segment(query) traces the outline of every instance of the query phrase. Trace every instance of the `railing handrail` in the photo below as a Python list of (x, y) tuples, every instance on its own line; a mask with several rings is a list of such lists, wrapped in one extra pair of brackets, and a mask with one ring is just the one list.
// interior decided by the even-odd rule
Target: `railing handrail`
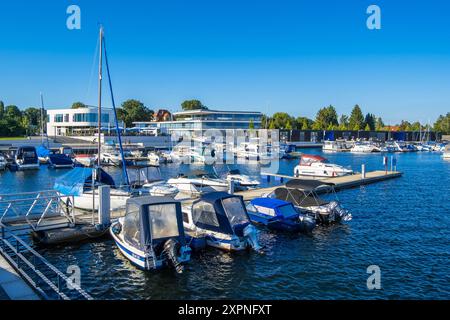
[[(36, 258), (38, 259), (52, 271), (60, 278), (69, 284), (70, 279), (63, 273), (49, 262), (42, 256), (21, 239), (10, 231), (4, 224), (0, 223), (0, 227), (2, 230), (2, 236), (5, 231), (18, 243), (19, 243), (29, 252)], [(19, 252), (16, 249), (3, 235), (0, 239), (4, 243), (24, 262), (48, 285), (62, 298), (68, 300), (69, 298), (67, 295), (60, 291), (60, 289), (52, 282), (27, 259)], [(79, 293), (83, 297), (88, 300), (92, 300), (93, 298), (77, 284), (71, 282), (71, 287)], [(32, 284), (38, 291), (43, 292), (42, 289), (38, 288), (36, 284), (32, 280)], [(0, 246), (0, 249), (4, 254), (10, 256), (3, 250)], [(31, 280), (31, 277), (27, 276), (27, 280)]]

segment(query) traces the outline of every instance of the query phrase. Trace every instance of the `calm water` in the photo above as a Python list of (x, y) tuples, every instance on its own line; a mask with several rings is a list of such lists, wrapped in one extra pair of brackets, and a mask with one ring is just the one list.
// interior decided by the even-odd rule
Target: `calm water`
[[(109, 239), (65, 247), (39, 250), (47, 258), (63, 270), (70, 264), (78, 264), (82, 271), (82, 287), (95, 297), (101, 299), (196, 299), (200, 298), (265, 299), (450, 299), (450, 293), (450, 200), (450, 163), (437, 154), (418, 153), (397, 155), (398, 169), (404, 172), (404, 177), (359, 188), (340, 192), (339, 198), (355, 217), (347, 224), (325, 228), (319, 227), (310, 236), (262, 233), (262, 243), (266, 246), (264, 254), (246, 252), (231, 254), (212, 249), (195, 254), (182, 275), (175, 274), (171, 271), (153, 272), (143, 272), (132, 266)], [(52, 170), (43, 167), (37, 172), (0, 173), (0, 193), (32, 191), (52, 188), (54, 179), (65, 172)], [(382, 169), (382, 156), (376, 155), (326, 154), (330, 161), (352, 167), (358, 171), (363, 162), (368, 170)], [(366, 270), (369, 265), (378, 265), (381, 269), (382, 290), (371, 291), (366, 288), (367, 276)], [(281, 162), (280, 172), (291, 174), (298, 160)], [(160, 168), (165, 176), (178, 172), (181, 168), (171, 165)], [(255, 165), (243, 168), (248, 173), (256, 176), (259, 168)]]

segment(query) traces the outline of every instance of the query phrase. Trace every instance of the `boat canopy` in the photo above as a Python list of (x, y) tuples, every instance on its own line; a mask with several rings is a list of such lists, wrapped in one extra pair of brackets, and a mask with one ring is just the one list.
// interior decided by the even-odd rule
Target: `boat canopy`
[(192, 208), (192, 217), (195, 225), (203, 229), (206, 229), (221, 233), (232, 234), (241, 230), (250, 223), (250, 222), (242, 197), (235, 195), (231, 195), (225, 192), (213, 192), (211, 193), (203, 194), (200, 199), (194, 202)]
[[(55, 180), (54, 186), (53, 188), (57, 191), (65, 195), (69, 195), (78, 196), (82, 194), (85, 190), (91, 188), (92, 180), (92, 173), (93, 169), (81, 167), (76, 167), (69, 172)], [(97, 174), (97, 182), (100, 176), (100, 183), (114, 187), (115, 185), (113, 178), (102, 169), (96, 169), (100, 171), (98, 176)]]
[(126, 209), (126, 213), (123, 223), (123, 229), (124, 239), (126, 243), (145, 252), (149, 252), (153, 246), (163, 242), (170, 238), (176, 238), (184, 247), (185, 243), (184, 231), (182, 217), (181, 204), (173, 199), (166, 197), (145, 196), (141, 197), (131, 198), (127, 200)]
[(251, 203), (252, 205), (259, 206), (267, 208), (274, 209), (287, 205), (291, 205), (291, 203), (289, 202), (278, 199), (270, 198), (256, 198), (251, 201)]
[(322, 186), (326, 186), (330, 187), (336, 185), (333, 183), (323, 182), (318, 180), (308, 179), (293, 179), (289, 181), (288, 181), (285, 186), (290, 189), (298, 189), (306, 191), (312, 191)]
[(130, 185), (140, 185), (151, 182), (160, 181), (162, 180), (161, 173), (159, 168), (151, 165), (127, 165), (127, 171), (130, 183)]
[(36, 150), (38, 157), (46, 158), (47, 157), (51, 154), (51, 150), (50, 150), (46, 147), (43, 145), (42, 145), (38, 147), (37, 146)]
[(319, 162), (327, 162), (329, 161), (325, 158), (318, 155), (314, 155), (302, 154), (300, 160), (300, 165), (310, 166), (312, 163)]
[(277, 199), (293, 203), (294, 205), (302, 207), (308, 207), (325, 205), (330, 202), (325, 201), (318, 197), (313, 196), (310, 194), (306, 194), (298, 189), (277, 188), (274, 192), (275, 197)]

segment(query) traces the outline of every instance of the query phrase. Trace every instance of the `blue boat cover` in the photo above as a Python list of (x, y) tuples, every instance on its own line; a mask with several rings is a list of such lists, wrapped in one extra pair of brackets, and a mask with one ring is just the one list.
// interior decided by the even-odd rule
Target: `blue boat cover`
[(48, 157), (51, 153), (51, 151), (43, 145), (42, 145), (38, 147), (37, 146), (36, 150), (38, 157), (42, 157), (43, 158)]
[[(54, 187), (55, 190), (65, 195), (70, 195), (77, 196), (82, 194), (85, 188), (89, 188), (92, 182), (92, 169), (83, 167), (76, 167), (64, 175), (55, 180)], [(114, 187), (114, 182), (113, 178), (100, 168), (100, 175), (101, 183), (109, 185)]]
[(290, 204), (291, 203), (282, 200), (271, 198), (256, 198), (251, 201), (252, 206), (253, 205), (254, 205), (267, 208), (274, 209)]

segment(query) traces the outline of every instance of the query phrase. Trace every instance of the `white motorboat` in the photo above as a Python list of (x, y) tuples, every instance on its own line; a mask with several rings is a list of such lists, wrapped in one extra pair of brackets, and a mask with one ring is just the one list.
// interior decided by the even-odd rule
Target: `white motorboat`
[(135, 190), (141, 194), (149, 194), (153, 196), (162, 196), (175, 197), (179, 192), (178, 188), (168, 183), (162, 179), (161, 174), (159, 167), (154, 166), (138, 165), (134, 165), (132, 166), (127, 166), (128, 177), (131, 186), (133, 190)]
[(161, 158), (154, 152), (149, 152), (147, 153), (147, 157), (149, 164), (150, 164), (154, 166), (159, 166), (161, 162)]
[(258, 240), (259, 234), (258, 230), (252, 225), (244, 203), (242, 197), (222, 192), (211, 192), (203, 195), (190, 206), (183, 207), (183, 223), (188, 238), (206, 238), (206, 245), (229, 251), (239, 251), (251, 248), (258, 251), (262, 248), (259, 244)]
[(77, 163), (85, 167), (91, 167), (96, 163), (97, 159), (97, 155), (91, 154), (77, 154), (76, 156), (75, 154), (74, 161)]
[(342, 140), (330, 141), (326, 140), (328, 141), (324, 141), (323, 144), (322, 150), (325, 152), (346, 152), (350, 151), (351, 147), (351, 146), (347, 144), (347, 142)]
[(447, 146), (446, 144), (443, 154), (443, 158), (446, 159), (450, 159), (450, 144), (448, 144)]
[(190, 260), (191, 248), (187, 245), (183, 226), (181, 206), (180, 203), (170, 198), (160, 197), (152, 197), (148, 196), (129, 199), (126, 205), (126, 214), (111, 225), (110, 229), (110, 233), (121, 253), (131, 262), (138, 267), (145, 270), (155, 270), (167, 267), (172, 267), (179, 273), (183, 272), (183, 264)]
[(294, 168), (294, 177), (304, 176), (325, 177), (335, 177), (348, 175), (353, 174), (353, 170), (344, 167), (336, 164), (329, 163), (327, 159), (317, 155), (309, 155), (303, 154), (300, 159), (299, 165)]
[(253, 179), (249, 176), (241, 173), (239, 169), (231, 169), (233, 170), (229, 170), (226, 176), (226, 180), (229, 182), (233, 181), (237, 189), (245, 189), (257, 187), (260, 183), (257, 179)]
[(370, 143), (365, 143), (357, 142), (350, 150), (350, 152), (355, 153), (369, 153), (380, 152), (380, 149), (376, 146)]
[(201, 170), (195, 170), (187, 174), (181, 174), (176, 178), (172, 178), (168, 180), (168, 183), (178, 188), (182, 192), (191, 193), (195, 194), (202, 193), (218, 191), (227, 191), (229, 187), (228, 183), (223, 180), (218, 178), (217, 175)]

